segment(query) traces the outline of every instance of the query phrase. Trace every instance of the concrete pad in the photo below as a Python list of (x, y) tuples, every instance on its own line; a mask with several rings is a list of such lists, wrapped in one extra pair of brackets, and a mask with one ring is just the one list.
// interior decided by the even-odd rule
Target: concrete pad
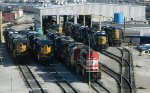
[(139, 54), (140, 53), (136, 50), (132, 48), (128, 48), (132, 51), (133, 57), (134, 72), (134, 74), (136, 89), (135, 88), (136, 93), (150, 93), (150, 78), (149, 80), (150, 76), (150, 69), (149, 71), (150, 67), (150, 54), (146, 54), (143, 56), (138, 56)]
[(120, 51), (115, 47), (109, 47), (108, 46), (107, 51), (112, 53), (120, 57), (122, 56)]
[(16, 66), (14, 65), (12, 60), (7, 52), (6, 48), (4, 44), (1, 44), (0, 47), (0, 57), (2, 57), (3, 58), (0, 66), (0, 93), (29, 93), (27, 88), (18, 70)]

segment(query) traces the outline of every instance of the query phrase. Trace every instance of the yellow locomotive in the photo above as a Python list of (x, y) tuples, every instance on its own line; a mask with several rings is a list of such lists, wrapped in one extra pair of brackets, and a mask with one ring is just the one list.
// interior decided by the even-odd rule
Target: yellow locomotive
[(47, 40), (49, 39), (47, 37), (43, 35), (39, 35), (38, 33), (29, 33), (28, 36), (28, 45), (30, 46), (30, 50), (31, 50), (35, 57), (38, 61), (43, 62), (50, 63), (48, 62), (46, 61), (52, 61), (53, 59), (53, 44), (51, 40)]
[(10, 51), (13, 58), (15, 59), (19, 58), (18, 59), (22, 58), (26, 58), (27, 57), (29, 52), (29, 48), (27, 44), (27, 40), (26, 35), (23, 35), (16, 32), (12, 32), (14, 33), (9, 33), (6, 38), (8, 38), (6, 40), (7, 42), (6, 43), (8, 47), (9, 51)]
[(109, 46), (121, 46), (122, 42), (122, 34), (121, 30), (117, 29), (119, 28), (113, 27), (105, 27), (107, 26), (103, 27), (103, 30), (106, 31), (107, 35), (108, 33), (108, 38)]

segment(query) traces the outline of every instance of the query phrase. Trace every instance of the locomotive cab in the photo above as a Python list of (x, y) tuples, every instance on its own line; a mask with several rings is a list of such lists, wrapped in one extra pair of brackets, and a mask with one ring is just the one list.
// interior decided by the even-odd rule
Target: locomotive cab
[(82, 49), (81, 54), (79, 55), (81, 55), (79, 60), (78, 61), (76, 65), (76, 69), (77, 73), (81, 74), (84, 78), (84, 80), (88, 81), (89, 73), (90, 73), (91, 82), (92, 81), (96, 81), (100, 79), (101, 77), (100, 67), (99, 64), (98, 59), (99, 61), (99, 56), (98, 52), (91, 50), (90, 49), (90, 53), (88, 49)]
[(121, 33), (119, 29), (114, 27), (112, 30), (112, 40), (113, 38), (112, 45), (115, 46), (120, 46), (121, 44)]
[(108, 42), (110, 46), (121, 46), (122, 42), (122, 38), (120, 37), (122, 37), (122, 33), (121, 32), (118, 28), (114, 27), (103, 27), (104, 31), (106, 31), (106, 33), (108, 36)]
[(15, 36), (11, 38), (11, 42), (10, 49), (12, 53), (13, 58), (20, 58), (18, 57), (24, 58), (28, 56), (28, 48), (29, 50), (27, 43), (27, 38), (26, 37), (22, 35), (16, 35), (18, 36), (13, 35)]
[(100, 31), (102, 32), (98, 32), (97, 35), (97, 45), (99, 45), (99, 49), (106, 49), (108, 47), (107, 40), (107, 36), (105, 32), (106, 31)]
[(47, 61), (52, 61), (53, 59), (53, 44), (51, 40), (48, 40), (46, 36), (38, 36), (40, 37), (35, 37), (33, 43), (34, 41), (34, 48), (33, 46), (34, 51), (33, 49), (35, 56), (36, 56), (38, 61), (42, 61), (43, 62), (49, 60)]

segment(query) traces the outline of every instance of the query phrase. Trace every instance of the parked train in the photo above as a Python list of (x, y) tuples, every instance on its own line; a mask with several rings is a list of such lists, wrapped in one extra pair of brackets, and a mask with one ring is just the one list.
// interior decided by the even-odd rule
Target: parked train
[(11, 54), (14, 59), (19, 58), (26, 58), (28, 56), (29, 52), (29, 50), (28, 52), (29, 48), (27, 44), (27, 40), (26, 35), (23, 34), (23, 33), (15, 31), (16, 30), (10, 29), (6, 29), (3, 33), (6, 45), (7, 45), (7, 47)]
[(116, 27), (113, 27), (109, 26), (111, 27), (104, 26), (102, 27), (102, 31), (98, 31), (97, 29), (86, 27), (88, 26), (83, 26), (80, 24), (75, 24), (71, 22), (65, 22), (63, 26), (63, 33), (64, 31), (65, 35), (70, 36), (76, 40), (80, 42), (84, 42), (82, 43), (88, 44), (89, 42), (89, 37), (90, 39), (90, 43), (92, 47), (92, 48), (100, 50), (98, 49), (105, 49), (109, 46), (121, 46), (122, 42), (122, 40), (123, 34), (121, 30)]
[(108, 40), (107, 36), (108, 37), (106, 33), (104, 32), (106, 31), (98, 31), (94, 29), (90, 28), (86, 26), (83, 26), (79, 24), (75, 24), (70, 22), (66, 22), (63, 27), (64, 28), (63, 30), (66, 35), (71, 35), (71, 37), (80, 42), (83, 42), (85, 44), (89, 44), (89, 40), (90, 41), (90, 45), (93, 46), (91, 47), (97, 50), (106, 49), (108, 46)]
[(122, 42), (123, 34), (121, 30), (120, 31), (117, 27), (113, 27), (109, 26), (111, 27), (103, 26), (102, 28), (108, 35), (108, 42), (110, 46), (118, 46), (116, 47), (121, 46)]
[(27, 58), (33, 55), (37, 58), (38, 61), (43, 62), (43, 61), (47, 63), (49, 62), (47, 61), (52, 61), (53, 59), (53, 44), (51, 40), (49, 40), (44, 36), (39, 35), (37, 32), (33, 31), (16, 31), (13, 29), (7, 28), (3, 33), (6, 45), (7, 45), (8, 49), (9, 50), (11, 54), (14, 59), (19, 58)]
[(88, 80), (89, 76), (89, 72), (91, 73), (90, 75), (91, 81), (95, 81), (100, 79), (101, 77), (100, 66), (98, 61), (99, 59), (99, 53), (96, 51), (90, 49), (82, 43), (80, 43), (76, 41), (69, 36), (65, 36), (58, 33), (52, 30), (47, 30), (47, 34), (48, 38), (52, 40), (54, 42), (55, 52), (57, 59), (58, 59), (62, 62), (69, 68), (72, 70), (76, 71), (78, 74), (82, 76), (84, 80)]
[(32, 50), (31, 54), (34, 54), (35, 58), (39, 61), (41, 62), (52, 63), (54, 55), (54, 54), (53, 50), (54, 52), (53, 43), (51, 40), (47, 40), (49, 39), (45, 36), (41, 35), (36, 32), (29, 32), (27, 35), (28, 41), (28, 45), (30, 49), (31, 52)]
[(89, 77), (89, 73), (90, 71), (90, 75), (91, 81), (96, 81), (100, 79), (101, 79), (101, 74), (99, 60), (99, 54), (98, 52), (88, 48), (87, 46), (82, 43), (77, 42), (69, 36), (65, 36), (56, 32), (52, 30), (50, 30), (47, 32), (47, 36), (41, 35), (34, 31), (22, 31), (18, 32), (12, 29), (6, 29), (4, 32), (4, 36), (6, 44), (12, 55), (12, 56), (14, 59), (21, 58), (20, 56), (24, 56), (22, 57), (34, 55), (38, 61), (48, 63), (53, 61), (54, 56), (67, 66), (69, 68), (72, 70), (76, 71), (78, 74), (82, 76), (84, 80), (88, 81)]

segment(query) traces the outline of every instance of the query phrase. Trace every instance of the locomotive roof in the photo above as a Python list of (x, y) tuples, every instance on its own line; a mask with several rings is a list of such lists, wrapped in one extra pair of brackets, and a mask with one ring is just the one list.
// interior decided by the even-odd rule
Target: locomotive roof
[(52, 45), (53, 44), (51, 40), (38, 40), (38, 42), (37, 43), (41, 45)]
[(27, 34), (38, 34), (38, 32), (34, 31), (31, 31), (27, 32)]
[(77, 41), (73, 42), (69, 44), (69, 48), (76, 48), (74, 47), (79, 48), (84, 47), (84, 44), (83, 43), (75, 42)]
[(6, 28), (5, 31), (17, 31), (15, 30), (10, 28)]
[(49, 39), (47, 37), (42, 35), (43, 36), (39, 36), (34, 39), (36, 42), (37, 43), (41, 45), (49, 45), (53, 44), (51, 40), (47, 40)]

